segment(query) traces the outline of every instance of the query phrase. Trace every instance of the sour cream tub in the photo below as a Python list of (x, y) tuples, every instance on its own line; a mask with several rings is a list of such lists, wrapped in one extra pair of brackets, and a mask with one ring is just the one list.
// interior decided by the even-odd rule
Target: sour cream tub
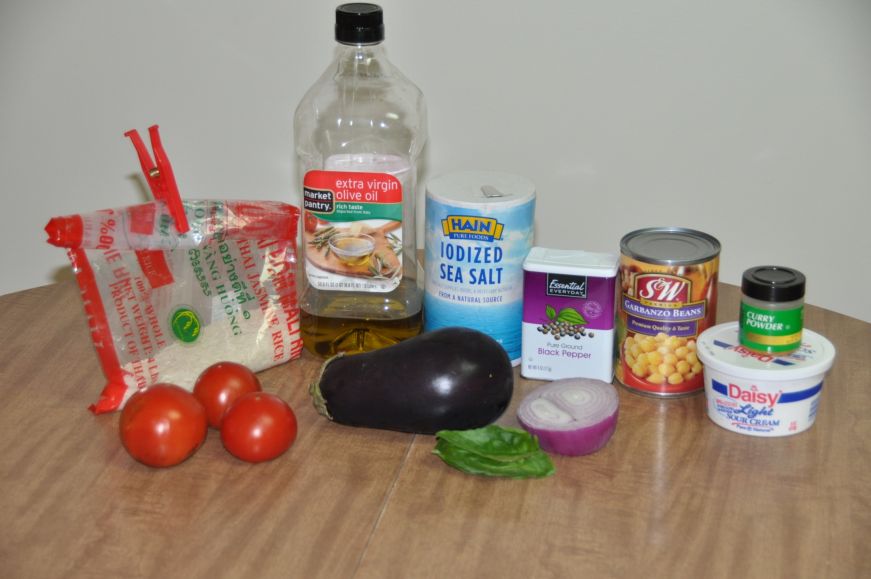
[(810, 330), (804, 329), (801, 348), (786, 356), (776, 356), (754, 352), (739, 344), (739, 323), (733, 322), (712, 327), (699, 335), (697, 353), (704, 366), (704, 382), (708, 416), (716, 424), (731, 431), (754, 436), (769, 437), (786, 436), (805, 431), (813, 425), (817, 412), (825, 374), (833, 364), (836, 350), (828, 339)]

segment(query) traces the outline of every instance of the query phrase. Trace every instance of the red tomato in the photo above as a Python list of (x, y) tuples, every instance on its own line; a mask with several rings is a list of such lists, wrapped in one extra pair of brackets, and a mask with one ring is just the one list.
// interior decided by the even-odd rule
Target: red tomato
[(156, 467), (166, 467), (178, 464), (192, 455), (204, 442), (208, 428), (205, 409), (191, 393), (177, 386), (168, 384), (156, 384), (131, 396), (122, 410), (119, 426), (121, 439), (124, 447), (132, 457), (146, 465)]
[(221, 439), (226, 449), (233, 455), (242, 460), (255, 463), (273, 459), (284, 453), (295, 440), (297, 433), (297, 420), (290, 406), (278, 396), (263, 392), (254, 392), (242, 396), (231, 406), (224, 418), (221, 429)]
[(312, 233), (316, 230), (319, 223), (319, 219), (315, 215), (309, 211), (304, 211), (304, 228), (307, 233)]
[(245, 366), (234, 362), (221, 362), (211, 366), (202, 372), (195, 383), (193, 393), (206, 410), (209, 426), (219, 429), (224, 416), (227, 410), (238, 398), (244, 394), (261, 390), (261, 385), (255, 374)]

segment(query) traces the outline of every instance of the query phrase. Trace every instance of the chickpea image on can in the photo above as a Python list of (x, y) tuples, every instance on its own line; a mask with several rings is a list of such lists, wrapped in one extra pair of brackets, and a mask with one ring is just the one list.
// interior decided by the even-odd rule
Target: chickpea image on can
[(616, 376), (625, 387), (638, 393), (664, 397), (681, 396), (702, 392), (704, 387), (703, 367), (696, 352), (696, 341), (699, 334), (716, 323), (716, 303), (720, 244), (716, 239), (705, 233), (683, 228), (665, 227), (638, 230), (625, 235), (621, 241), (621, 253), (618, 283)]

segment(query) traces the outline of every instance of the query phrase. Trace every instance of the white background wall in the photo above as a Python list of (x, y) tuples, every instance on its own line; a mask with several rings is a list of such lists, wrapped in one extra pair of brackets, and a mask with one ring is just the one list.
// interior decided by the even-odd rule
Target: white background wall
[[(689, 226), (714, 234), (722, 243), (721, 280), (737, 284), (744, 268), (767, 263), (795, 266), (808, 275), (807, 302), (871, 321), (868, 224), (871, 216), (871, 7), (869, 0), (644, 0), (478, 1), (384, 0), (389, 55), (428, 96), (431, 133), (422, 178), (468, 168), (512, 171), (532, 178), (538, 187), (537, 245), (616, 252), (623, 233), (653, 224)], [(297, 101), (331, 60), (334, 1), (122, 0), (0, 0), (0, 190), (3, 196), (0, 294), (70, 277), (64, 252), (44, 243), (43, 225), (53, 216), (143, 202), (137, 158), (122, 132), (158, 123), (185, 197), (281, 199), (297, 203), (292, 164), (292, 114)]]

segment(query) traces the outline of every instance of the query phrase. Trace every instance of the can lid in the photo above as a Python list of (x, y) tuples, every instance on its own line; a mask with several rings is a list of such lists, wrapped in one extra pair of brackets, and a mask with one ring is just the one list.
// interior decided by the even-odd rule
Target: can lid
[(758, 266), (746, 270), (742, 277), (742, 292), (749, 297), (768, 302), (788, 302), (803, 298), (805, 291), (805, 276), (800, 272), (791, 268), (779, 266)]
[(438, 176), (427, 183), (427, 197), (443, 203), (467, 208), (496, 207), (502, 208), (526, 204), (535, 199), (535, 186), (531, 180), (521, 176), (507, 173), (484, 171), (460, 171)]
[(721, 246), (718, 240), (709, 234), (687, 228), (675, 227), (658, 227), (637, 230), (626, 234), (621, 240), (621, 250), (624, 255), (649, 263), (661, 265), (688, 265), (700, 263), (711, 260), (719, 255)]
[(377, 44), (384, 40), (385, 34), (383, 20), (383, 12), (380, 6), (370, 3), (348, 3), (337, 6), (335, 14), (335, 40), (342, 44), (354, 45)]
[(780, 356), (755, 353), (740, 344), (738, 321), (715, 326), (704, 331), (697, 340), (697, 354), (702, 363), (718, 371), (751, 380), (790, 380), (801, 379), (823, 374), (830, 369), (833, 364), (836, 352), (832, 343), (824, 337), (808, 329), (803, 330), (801, 347), (790, 355)]
[(584, 275), (596, 277), (616, 277), (618, 266), (618, 255), (611, 253), (598, 253), (579, 250), (567, 250), (538, 247), (533, 247), (527, 255), (523, 263), (523, 269), (527, 271)]

